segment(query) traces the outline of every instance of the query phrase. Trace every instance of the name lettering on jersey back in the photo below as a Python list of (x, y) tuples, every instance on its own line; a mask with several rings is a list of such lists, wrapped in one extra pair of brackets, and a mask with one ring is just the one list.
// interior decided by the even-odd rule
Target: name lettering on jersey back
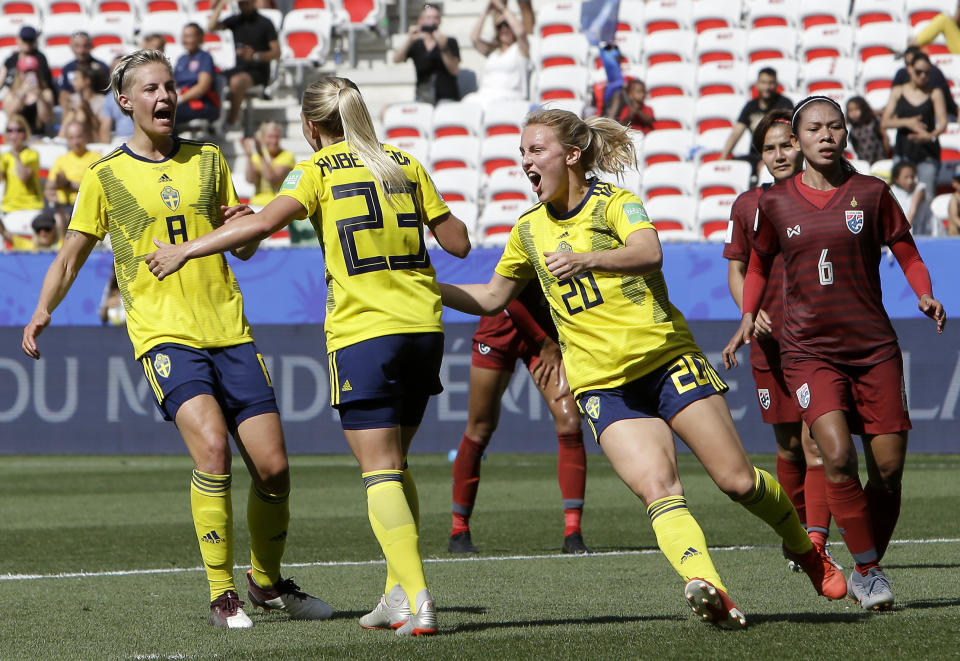
[(362, 167), (362, 164), (355, 154), (349, 153), (342, 153), (342, 152), (318, 158), (315, 164), (320, 167), (321, 176), (325, 176), (331, 172), (341, 169), (356, 168)]

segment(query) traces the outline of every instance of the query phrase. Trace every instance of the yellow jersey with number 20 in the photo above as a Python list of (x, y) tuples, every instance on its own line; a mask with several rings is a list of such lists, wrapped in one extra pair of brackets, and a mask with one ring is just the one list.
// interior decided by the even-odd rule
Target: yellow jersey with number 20
[(607, 183), (591, 180), (591, 187), (581, 204), (566, 214), (554, 214), (548, 204), (538, 204), (523, 214), (513, 228), (496, 272), (510, 279), (538, 279), (549, 303), (558, 332), (568, 381), (575, 395), (586, 390), (612, 388), (637, 379), (685, 353), (699, 351), (681, 313), (668, 301), (666, 282), (661, 271), (642, 275), (627, 275), (595, 271), (560, 280), (551, 275), (545, 264), (544, 252), (589, 252), (622, 248), (630, 234), (637, 230), (653, 228), (639, 199), (634, 194)]
[(409, 180), (407, 190), (391, 196), (392, 208), (370, 172), (344, 140), (317, 151), (310, 159), (299, 163), (288, 175), (277, 194), (292, 197), (303, 205), (316, 230), (323, 250), (328, 288), (325, 327), (327, 351), (331, 352), (368, 339), (394, 334), (442, 331), (440, 293), (423, 238), (423, 224), (450, 212), (421, 164), (408, 154), (387, 144), (382, 147), (400, 166)]
[(109, 231), (119, 288), (127, 316), (127, 327), (137, 359), (156, 344), (170, 342), (197, 348), (215, 348), (253, 341), (243, 310), (242, 292), (223, 254), (188, 261), (180, 271), (159, 282), (150, 272), (143, 258), (155, 250), (154, 237), (168, 243), (181, 243), (207, 233), (221, 225), (221, 205), (236, 205), (237, 198), (226, 161), (217, 145), (175, 139), (172, 155), (158, 162), (138, 156), (123, 145), (91, 166), (81, 183), (69, 228), (102, 239)]

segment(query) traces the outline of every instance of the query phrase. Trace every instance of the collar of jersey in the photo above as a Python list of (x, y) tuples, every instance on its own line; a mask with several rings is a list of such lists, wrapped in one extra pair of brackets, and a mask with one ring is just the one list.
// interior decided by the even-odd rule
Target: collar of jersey
[(569, 220), (576, 216), (583, 208), (591, 196), (594, 188), (599, 181), (596, 177), (588, 179), (590, 187), (579, 204), (568, 212), (564, 213), (557, 213), (549, 202), (545, 205), (551, 216), (557, 220)]
[(128, 147), (126, 143), (123, 143), (120, 148), (128, 155), (140, 161), (150, 163), (161, 163), (168, 160), (177, 154), (181, 145), (180, 139), (174, 135), (173, 140), (173, 146), (169, 154), (160, 160), (155, 161), (139, 155), (133, 152)]

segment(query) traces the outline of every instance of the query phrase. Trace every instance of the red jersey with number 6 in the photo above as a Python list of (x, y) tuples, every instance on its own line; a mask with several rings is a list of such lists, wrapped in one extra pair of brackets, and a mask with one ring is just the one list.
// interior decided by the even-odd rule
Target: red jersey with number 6
[(899, 350), (895, 332), (883, 306), (879, 269), (882, 247), (896, 241), (909, 231), (909, 224), (888, 186), (877, 177), (853, 174), (837, 189), (822, 210), (807, 199), (798, 189), (798, 179), (803, 173), (762, 193), (759, 202), (758, 224), (753, 247), (762, 256), (783, 255), (785, 274), (783, 294), (784, 327), (780, 342), (784, 356), (797, 354), (816, 356), (846, 365), (870, 365), (897, 355)]

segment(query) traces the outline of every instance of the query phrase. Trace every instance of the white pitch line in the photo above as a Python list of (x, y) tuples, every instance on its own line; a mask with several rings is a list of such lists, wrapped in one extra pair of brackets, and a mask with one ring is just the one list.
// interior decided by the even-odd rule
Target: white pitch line
[[(0, 574), (0, 582), (6, 581), (78, 578), (98, 578), (102, 577), (171, 574), (198, 572), (204, 571), (204, 567), (167, 568), (89, 572), (68, 572), (52, 574)], [(422, 560), (426, 564), (477, 562), (491, 562), (557, 559), (579, 560), (580, 556), (565, 554), (546, 554), (544, 555), (517, 555), (484, 557), (480, 556), (441, 558), (435, 557), (427, 557)], [(363, 561), (328, 561), (297, 563), (282, 563), (285, 568), (371, 566), (385, 564), (385, 560), (367, 560)], [(654, 548), (641, 550), (598, 552), (590, 554), (591, 557), (614, 557), (659, 554), (661, 550)], [(931, 539), (891, 540), (890, 545), (939, 544), (960, 543), (960, 538), (935, 538)], [(741, 551), (752, 551), (779, 548), (765, 545), (743, 545), (741, 546), (709, 547), (710, 552)], [(831, 546), (840, 546), (841, 542), (833, 542)]]

